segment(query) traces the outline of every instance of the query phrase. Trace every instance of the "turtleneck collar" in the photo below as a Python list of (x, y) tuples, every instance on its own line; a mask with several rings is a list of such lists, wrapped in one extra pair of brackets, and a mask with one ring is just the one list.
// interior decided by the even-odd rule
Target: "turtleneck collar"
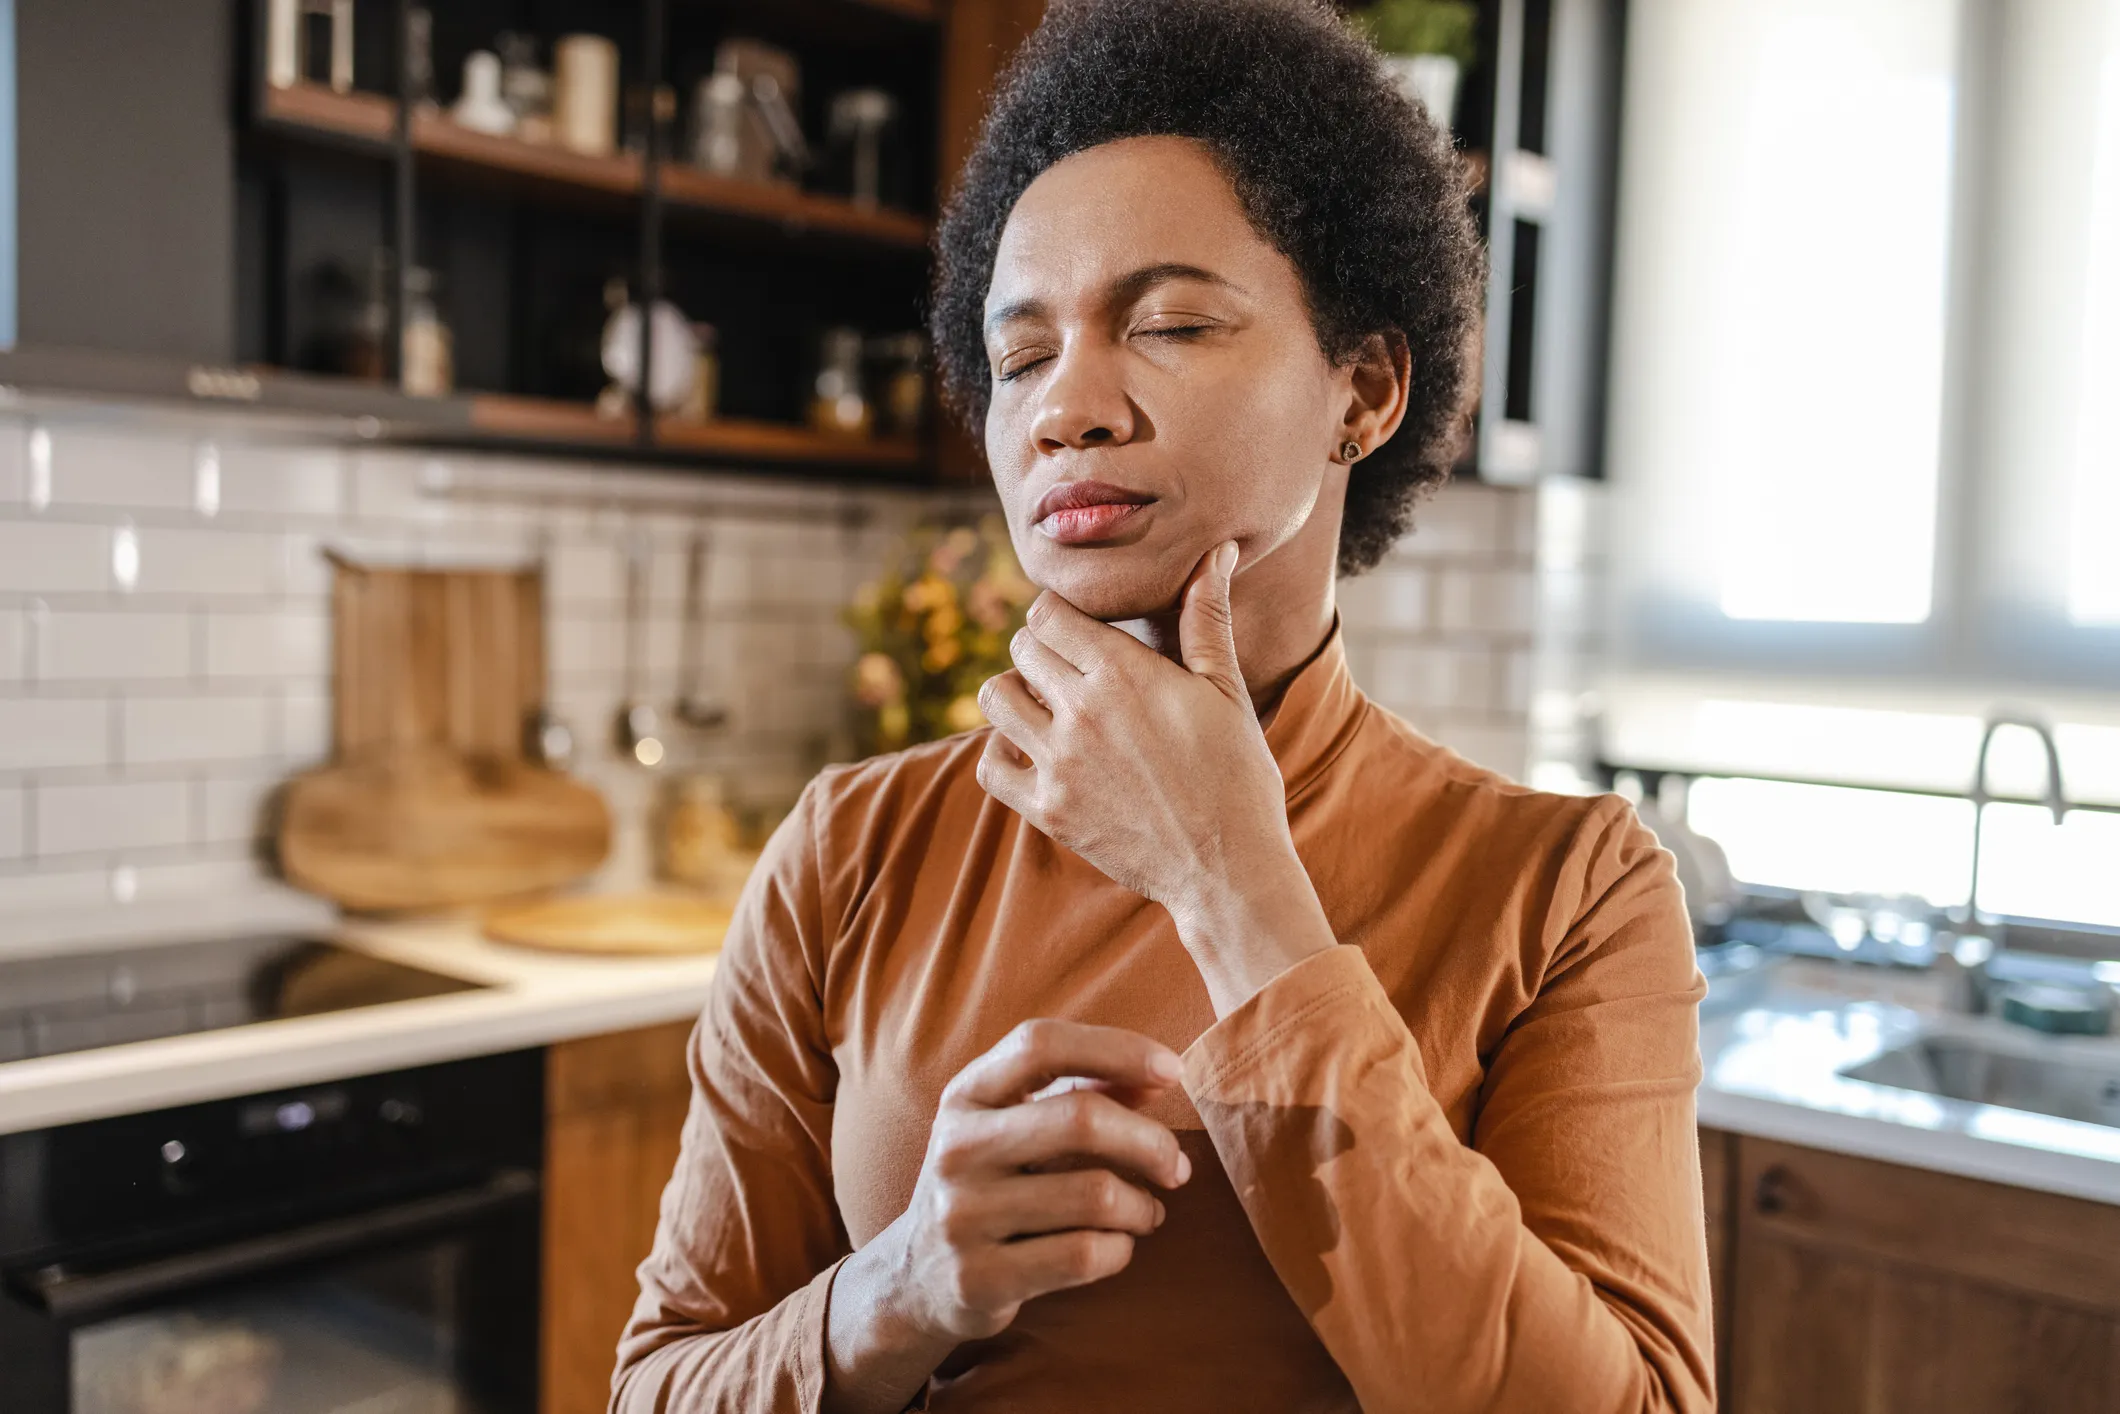
[(1341, 622), (1337, 614), (1322, 645), (1289, 682), (1264, 725), (1264, 735), (1284, 778), (1288, 798), (1293, 802), (1350, 742), (1368, 708), (1367, 698), (1354, 683), (1346, 663)]

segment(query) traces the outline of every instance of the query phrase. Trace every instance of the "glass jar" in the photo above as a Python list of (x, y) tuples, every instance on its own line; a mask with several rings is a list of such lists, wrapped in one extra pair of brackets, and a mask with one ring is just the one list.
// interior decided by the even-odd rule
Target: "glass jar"
[(815, 380), (808, 418), (813, 429), (834, 435), (867, 436), (872, 430), (875, 416), (862, 384), (863, 335), (856, 329), (836, 326), (825, 331), (821, 343), (820, 369)]

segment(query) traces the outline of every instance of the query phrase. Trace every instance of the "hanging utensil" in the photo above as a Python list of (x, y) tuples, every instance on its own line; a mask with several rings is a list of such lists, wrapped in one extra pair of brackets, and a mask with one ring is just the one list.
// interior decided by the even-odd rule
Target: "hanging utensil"
[(638, 531), (628, 538), (626, 567), (624, 696), (614, 720), (614, 743), (621, 754), (650, 769), (660, 764), (665, 756), (658, 711), (641, 696), (641, 680), (645, 654), (647, 576), (649, 571), (650, 547), (646, 536)]
[(688, 547), (683, 633), (680, 649), (680, 689), (674, 710), (679, 721), (692, 728), (709, 729), (723, 725), (729, 716), (723, 704), (709, 700), (700, 689), (705, 648), (707, 578), (709, 571), (709, 536), (704, 526), (696, 532)]
[(550, 688), (553, 628), (545, 611), (547, 590), (550, 583), (550, 545), (547, 541), (540, 544), (539, 561), (533, 592), (538, 608), (536, 616), (542, 637), (538, 696), (535, 704), (525, 711), (522, 726), (522, 753), (525, 759), (553, 770), (565, 770), (571, 762), (575, 746), (572, 728), (551, 709)]

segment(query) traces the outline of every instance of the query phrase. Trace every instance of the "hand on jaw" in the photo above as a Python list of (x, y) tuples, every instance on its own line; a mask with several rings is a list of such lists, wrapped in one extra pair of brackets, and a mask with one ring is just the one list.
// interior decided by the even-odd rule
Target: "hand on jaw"
[(1281, 972), (1335, 942), (1288, 832), (1284, 783), (1264, 737), (1236, 657), (1229, 593), (1238, 547), (1227, 541), (1203, 557), (1184, 589), (1179, 616), (1180, 663), (1170, 661), (1117, 628), (1090, 617), (1050, 591), (1040, 596), (1010, 647), (1015, 668), (986, 682), (980, 703), (996, 729), (977, 768), (982, 787), (1050, 838), (1078, 853), (1115, 881), (1165, 906), (1201, 972), (1218, 1015), (1226, 1015)]

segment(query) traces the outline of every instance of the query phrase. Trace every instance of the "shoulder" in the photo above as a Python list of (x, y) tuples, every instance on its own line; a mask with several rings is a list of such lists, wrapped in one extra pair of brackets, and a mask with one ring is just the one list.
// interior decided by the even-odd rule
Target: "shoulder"
[(1431, 838), (1438, 828), (1479, 840), (1486, 851), (1556, 858), (1596, 850), (1635, 830), (1653, 846), (1654, 840), (1626, 800), (1613, 794), (1571, 795), (1536, 789), (1474, 762), (1426, 736), (1399, 717), (1371, 701), (1345, 774), (1395, 822)]
[(804, 792), (815, 830), (826, 840), (852, 841), (901, 828), (911, 819), (947, 812), (954, 807), (985, 799), (974, 772), (992, 728), (982, 728), (896, 751), (822, 769)]
[[(1398, 838), (1402, 849), (1425, 860), (1446, 854), (1465, 906), (1520, 908), (1552, 947), (1564, 946), (1563, 936), (1622, 904), (1660, 913), (1690, 937), (1671, 857), (1627, 800), (1615, 794), (1571, 795), (1535, 789), (1473, 762), (1429, 738), (1373, 702), (1347, 775), (1372, 819)], [(1475, 902), (1468, 894), (1483, 891), (1494, 897)]]

